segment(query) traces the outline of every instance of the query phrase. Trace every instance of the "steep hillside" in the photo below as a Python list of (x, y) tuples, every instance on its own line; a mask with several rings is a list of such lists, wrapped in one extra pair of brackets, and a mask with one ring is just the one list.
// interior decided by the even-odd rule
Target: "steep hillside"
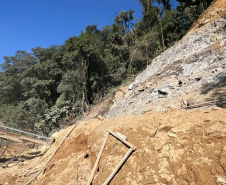
[(114, 103), (109, 112), (107, 117), (114, 117), (122, 113), (129, 114), (139, 114), (148, 110), (156, 110), (160, 111), (169, 108), (180, 108), (184, 106), (215, 100), (226, 100), (226, 18), (226, 0), (218, 0), (213, 4), (197, 22), (193, 29), (181, 40), (172, 47), (153, 60), (152, 64), (148, 66), (146, 70), (136, 77), (136, 79), (129, 87), (129, 91), (124, 91), (124, 95), (115, 98)]
[[(68, 127), (55, 134), (56, 141), (50, 148), (46, 147), (27, 148), (14, 162), (6, 166), (0, 167), (0, 184), (12, 184), (19, 185), (26, 184), (36, 172), (43, 168), (45, 163), (50, 159), (48, 166), (30, 183), (40, 185), (60, 185), (64, 184), (71, 185), (83, 185), (87, 184), (91, 171), (109, 129), (114, 132), (118, 132), (127, 137), (129, 142), (137, 148), (128, 159), (113, 179), (110, 184), (115, 185), (143, 185), (148, 184), (169, 185), (210, 185), (215, 184), (226, 185), (226, 111), (224, 103), (213, 105), (211, 107), (188, 110), (182, 108), (213, 100), (226, 100), (226, 0), (217, 0), (197, 22), (187, 35), (183, 39), (154, 60), (144, 72), (137, 76), (136, 80), (128, 87), (121, 87), (116, 93), (114, 99), (110, 98), (97, 107), (82, 121), (78, 122), (78, 125), (64, 142), (52, 158), (49, 158), (54, 152), (73, 126)], [(99, 163), (99, 167), (94, 176), (92, 185), (102, 185), (107, 178), (129, 149), (116, 138), (109, 136)], [(9, 148), (0, 160), (1, 164), (10, 159), (18, 149), (18, 145)], [(107, 112), (111, 104), (107, 119), (99, 116)], [(87, 118), (98, 117), (94, 119)]]

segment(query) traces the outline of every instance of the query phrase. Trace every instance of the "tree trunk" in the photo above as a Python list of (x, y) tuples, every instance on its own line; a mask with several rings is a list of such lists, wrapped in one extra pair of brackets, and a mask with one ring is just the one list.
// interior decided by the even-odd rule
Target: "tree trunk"
[(149, 61), (148, 52), (148, 43), (146, 38), (146, 64), (147, 66), (145, 67), (148, 67), (149, 62), (148, 59)]
[(160, 28), (161, 34), (162, 43), (164, 51), (166, 50), (165, 41), (163, 33), (163, 30), (161, 20), (159, 19)]
[(88, 103), (87, 105), (88, 100), (87, 102), (88, 98), (87, 97), (87, 90), (88, 74), (88, 66), (89, 62), (84, 59), (84, 58), (83, 56), (81, 61), (82, 61), (83, 68), (82, 66), (84, 73), (83, 80), (82, 95), (82, 113), (84, 116), (87, 108)]

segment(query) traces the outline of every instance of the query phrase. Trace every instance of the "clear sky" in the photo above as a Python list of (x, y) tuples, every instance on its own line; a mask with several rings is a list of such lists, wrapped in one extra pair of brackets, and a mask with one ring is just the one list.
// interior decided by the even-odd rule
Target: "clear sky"
[[(73, 36), (78, 36), (83, 29), (88, 25), (98, 24), (98, 28), (100, 29), (104, 26), (113, 24), (115, 12), (120, 13), (121, 9), (127, 11), (131, 9), (135, 10), (134, 18), (142, 18), (142, 9), (140, 4), (135, 0), (2, 0), (0, 4), (0, 24), (1, 22), (0, 31), (0, 64), (4, 62), (3, 56), (13, 56), (17, 50), (24, 50), (30, 52), (30, 49), (40, 46), (45, 48), (51, 45), (59, 45), (64, 43), (64, 41)], [(175, 6), (176, 0), (172, 1)]]

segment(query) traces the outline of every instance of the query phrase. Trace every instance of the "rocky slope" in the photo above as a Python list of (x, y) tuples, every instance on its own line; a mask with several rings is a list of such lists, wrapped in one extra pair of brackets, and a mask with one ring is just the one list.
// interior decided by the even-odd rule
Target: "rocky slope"
[(213, 4), (197, 22), (193, 29), (181, 40), (172, 47), (153, 60), (152, 64), (148, 66), (146, 70), (136, 77), (135, 81), (130, 85), (128, 91), (120, 92), (116, 96), (114, 103), (109, 112), (107, 117), (114, 117), (122, 113), (129, 114), (140, 114), (148, 110), (156, 110), (161, 111), (170, 108), (178, 108), (189, 105), (203, 102), (211, 100), (226, 100), (226, 0), (218, 0)]

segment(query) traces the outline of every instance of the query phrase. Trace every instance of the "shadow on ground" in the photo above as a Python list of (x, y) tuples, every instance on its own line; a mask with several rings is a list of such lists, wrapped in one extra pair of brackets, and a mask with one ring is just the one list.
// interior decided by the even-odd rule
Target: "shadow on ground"
[(201, 94), (206, 94), (210, 93), (210, 96), (205, 100), (208, 101), (223, 101), (221, 102), (216, 103), (216, 106), (224, 108), (226, 108), (226, 102), (225, 104), (226, 98), (226, 73), (221, 73), (214, 77), (214, 78), (213, 82), (205, 84), (201, 89)]

